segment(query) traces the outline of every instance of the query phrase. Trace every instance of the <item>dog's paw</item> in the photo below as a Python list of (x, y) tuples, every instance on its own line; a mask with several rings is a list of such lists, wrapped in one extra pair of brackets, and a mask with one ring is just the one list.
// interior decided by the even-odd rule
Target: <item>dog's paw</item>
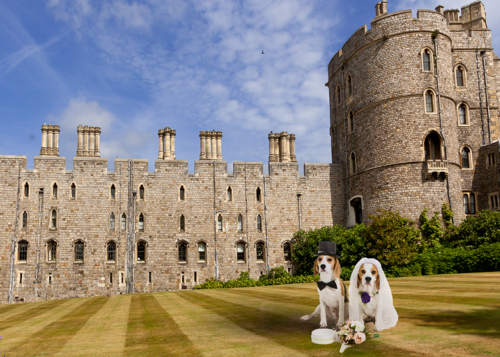
[(320, 327), (324, 328), (327, 327), (327, 322), (325, 321), (321, 321), (320, 323)]
[(310, 318), (310, 316), (309, 315), (305, 315), (301, 317), (300, 320), (305, 321), (309, 320)]

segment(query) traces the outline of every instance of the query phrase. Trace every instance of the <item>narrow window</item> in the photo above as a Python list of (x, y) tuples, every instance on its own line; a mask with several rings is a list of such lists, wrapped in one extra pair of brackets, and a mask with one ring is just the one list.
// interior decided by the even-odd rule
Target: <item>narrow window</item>
[(474, 193), (470, 192), (466, 193), (464, 193), (463, 196), (464, 210), (465, 214), (472, 214), (470, 215), (476, 214), (476, 198)]
[(51, 217), (51, 228), (55, 229), (57, 226), (57, 214), (56, 210), (52, 210)]
[(74, 199), (76, 198), (76, 187), (75, 183), (72, 183), (71, 188), (71, 198)]
[(107, 248), (107, 258), (108, 262), (113, 262), (115, 261), (116, 253), (116, 244), (113, 242), (109, 242)]
[(461, 125), (466, 125), (467, 123), (466, 107), (465, 104), (461, 104), (458, 109), (459, 115), (459, 121)]
[(341, 90), (340, 86), (337, 86), (337, 100), (340, 105), (341, 102)]
[(143, 232), (144, 230), (144, 215), (141, 213), (139, 216), (139, 231)]
[(423, 65), (424, 71), (430, 71), (431, 69), (431, 64), (430, 60), (431, 56), (430, 57), (430, 52), (427, 48), (423, 53)]
[(464, 86), (464, 72), (461, 66), (458, 66), (456, 70), (456, 80), (457, 86)]
[(350, 162), (351, 169), (351, 173), (354, 174), (356, 173), (356, 161), (355, 154), (353, 153), (351, 153)]
[(204, 262), (205, 260), (206, 262), (206, 244), (202, 242), (198, 244), (198, 261)]
[(110, 191), (111, 195), (111, 199), (115, 199), (115, 197), (116, 189), (114, 184), (112, 184), (111, 187)]
[(142, 201), (144, 198), (144, 187), (142, 184), (139, 189), (139, 197)]
[(53, 198), (56, 199), (57, 199), (58, 195), (58, 187), (56, 183), (54, 183), (53, 186)]
[(228, 201), (232, 201), (232, 190), (230, 186), (227, 190), (227, 199)]
[(48, 260), (51, 261), (56, 261), (57, 251), (57, 244), (53, 241), (52, 241), (48, 243)]
[(222, 216), (219, 214), (217, 221), (217, 226), (219, 231), (222, 231), (222, 225), (223, 221), (222, 220)]
[(22, 284), (23, 278), (23, 273), (20, 273), (19, 278), (19, 284)]
[(194, 275), (194, 282), (197, 283), (197, 273), (195, 270)]
[(110, 272), (109, 279), (109, 283), (112, 284), (113, 282), (113, 273)]
[(469, 203), (468, 194), (463, 194), (463, 196), (464, 210), (465, 214), (469, 214)]
[(27, 228), (28, 218), (27, 212), (25, 211), (23, 212), (22, 221), (22, 226), (23, 228)]
[(259, 203), (261, 200), (261, 190), (259, 186), (256, 190), (256, 198)]
[(182, 284), (186, 283), (185, 282), (185, 279), (184, 272), (182, 272), (181, 277)]
[(120, 273), (121, 280), (121, 284), (124, 284), (124, 273)]
[(475, 201), (475, 195), (474, 193), (470, 193), (470, 214), (476, 214)]
[(355, 224), (361, 224), (362, 222), (362, 201), (360, 197), (359, 197), (352, 199), (350, 202), (350, 204), (354, 211)]
[(84, 245), (84, 243), (82, 242), (76, 242), (74, 248), (75, 257), (75, 261), (83, 261)]
[(146, 251), (146, 247), (145, 243), (141, 242), (137, 244), (137, 260), (140, 261), (145, 261)]
[(351, 96), (352, 94), (352, 80), (351, 76), (348, 76), (347, 81), (348, 92), (348, 96)]
[(111, 213), (110, 218), (110, 229), (113, 230), (115, 229), (115, 217), (114, 213)]
[(262, 243), (258, 243), (256, 247), (256, 252), (257, 260), (259, 261), (263, 261), (264, 259), (264, 244)]
[(238, 216), (238, 231), (243, 231), (243, 223), (242, 216), (240, 213)]
[(149, 272), (149, 277), (148, 281), (151, 285), (152, 281), (152, 272)]
[(179, 222), (180, 224), (180, 231), (185, 231), (185, 219), (184, 215), (181, 215), (180, 218)]
[(29, 184), (26, 182), (24, 186), (24, 197), (27, 198), (29, 197)]
[(178, 256), (179, 262), (186, 262), (186, 244), (183, 243), (179, 245), (178, 252)]
[(179, 194), (180, 194), (180, 201), (184, 201), (185, 199), (185, 190), (183, 186), (181, 186)]
[(291, 247), (290, 243), (285, 243), (283, 247), (284, 249), (284, 260), (287, 261), (291, 261)]
[(52, 281), (52, 273), (49, 273), (48, 280), (49, 285), (51, 285)]
[(462, 166), (463, 170), (465, 168), (470, 168), (470, 162), (469, 157), (470, 153), (470, 149), (466, 147), (465, 146), (462, 150), (461, 156)]
[(354, 131), (354, 117), (353, 112), (350, 112), (349, 115), (349, 131), (352, 132)]
[(257, 217), (257, 229), (260, 233), (262, 230), (262, 222), (261, 217), (259, 214)]
[(245, 259), (245, 245), (241, 243), (237, 245), (237, 261), (244, 261)]
[(27, 260), (27, 249), (28, 245), (27, 242), (23, 241), (19, 243), (18, 248), (18, 260), (21, 262), (26, 262)]
[(121, 224), (120, 229), (122, 230), (126, 230), (126, 216), (124, 212), (121, 217)]
[(426, 112), (429, 113), (433, 113), (434, 111), (433, 93), (430, 90), (425, 93), (426, 107)]

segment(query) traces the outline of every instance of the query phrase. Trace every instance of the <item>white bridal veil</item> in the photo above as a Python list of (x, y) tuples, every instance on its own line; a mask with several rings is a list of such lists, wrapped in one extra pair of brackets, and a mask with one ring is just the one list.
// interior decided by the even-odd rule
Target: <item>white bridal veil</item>
[(372, 264), (377, 267), (380, 278), (380, 286), (378, 304), (375, 319), (375, 329), (379, 331), (390, 328), (395, 326), (398, 320), (398, 315), (393, 305), (393, 299), (390, 287), (386, 277), (378, 260), (370, 258), (362, 258), (356, 265), (351, 275), (349, 290), (349, 318), (362, 322), (363, 322), (363, 313), (360, 309), (360, 296), (357, 287), (357, 278), (361, 265), (365, 263)]

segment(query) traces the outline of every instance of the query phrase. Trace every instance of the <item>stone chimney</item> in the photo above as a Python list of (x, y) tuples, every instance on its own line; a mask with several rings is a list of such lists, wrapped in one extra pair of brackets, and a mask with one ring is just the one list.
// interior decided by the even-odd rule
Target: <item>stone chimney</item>
[(159, 150), (158, 159), (169, 160), (176, 160), (175, 147), (175, 141), (176, 131), (168, 127), (158, 130), (159, 142)]
[(268, 136), (269, 142), (269, 162), (297, 162), (295, 152), (295, 134), (288, 134), (287, 132), (275, 133), (271, 132)]
[(387, 0), (383, 0), (382, 2), (378, 2), (375, 6), (376, 12), (376, 17), (379, 16), (387, 14)]
[(60, 127), (57, 125), (48, 125), (44, 124), (41, 128), (42, 134), (42, 143), (40, 152), (40, 156), (59, 156), (59, 139)]
[(211, 160), (222, 161), (221, 145), (222, 133), (221, 131), (212, 131), (200, 131), (200, 160)]
[(101, 131), (99, 127), (91, 127), (79, 125), (77, 128), (78, 139), (77, 144), (77, 157), (100, 157), (100, 137)]

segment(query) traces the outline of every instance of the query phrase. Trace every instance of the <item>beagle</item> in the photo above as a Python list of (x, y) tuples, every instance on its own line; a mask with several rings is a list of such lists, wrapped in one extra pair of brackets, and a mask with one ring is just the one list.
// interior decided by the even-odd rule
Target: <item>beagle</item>
[(359, 297), (359, 311), (362, 312), (365, 322), (375, 322), (375, 319), (377, 311), (377, 307), (379, 302), (380, 276), (377, 266), (374, 264), (364, 263), (360, 266), (357, 278), (357, 286)]
[(336, 257), (328, 255), (319, 255), (315, 261), (314, 268), (314, 275), (320, 274), (320, 281), (317, 282), (318, 288), (317, 288), (320, 299), (320, 303), (312, 314), (303, 316), (302, 315), (301, 320), (307, 320), (320, 314), (321, 319), (320, 324), (321, 327), (327, 327), (327, 315), (336, 321), (336, 326), (341, 327), (348, 317), (349, 306), (349, 302), (346, 291), (346, 287), (340, 278), (341, 270), (340, 263)]

